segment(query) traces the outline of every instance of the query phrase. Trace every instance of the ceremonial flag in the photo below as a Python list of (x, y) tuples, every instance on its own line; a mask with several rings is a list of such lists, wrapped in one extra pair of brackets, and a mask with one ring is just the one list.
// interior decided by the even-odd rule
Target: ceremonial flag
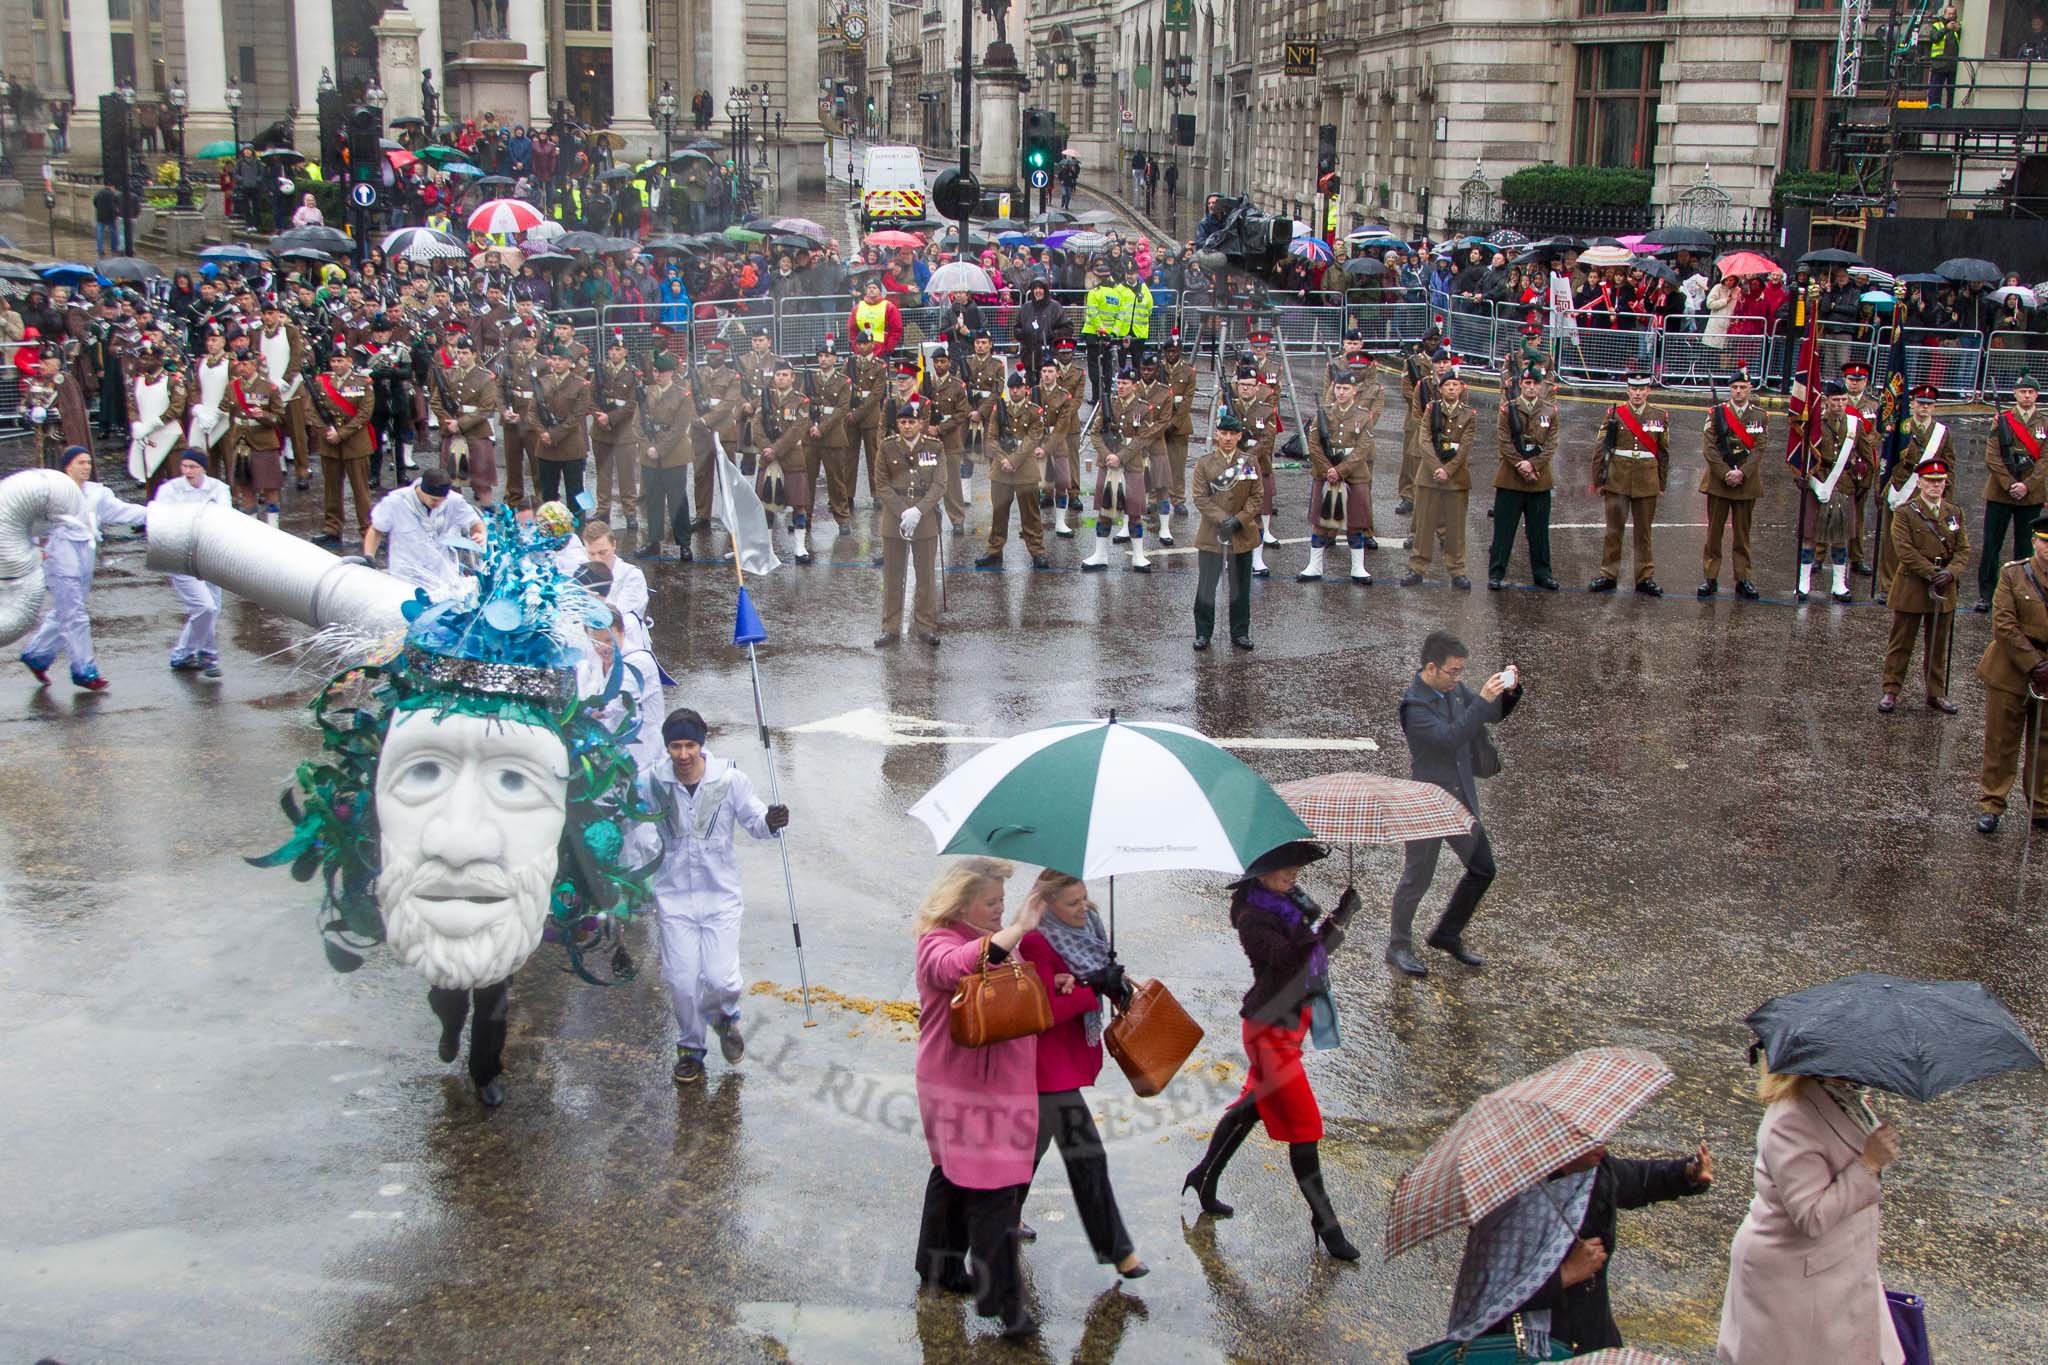
[(1820, 409), (1821, 369), (1821, 353), (1817, 335), (1817, 310), (1809, 312), (1803, 295), (1799, 300), (1795, 317), (1795, 328), (1803, 317), (1806, 330), (1800, 341), (1796, 371), (1788, 402), (1789, 412), (1787, 462), (1801, 478), (1809, 477), (1811, 465), (1809, 452)]
[(720, 516), (732, 540), (735, 558), (743, 572), (763, 576), (779, 567), (781, 562), (775, 553), (765, 509), (750, 482), (723, 449), (722, 442), (714, 433), (714, 448)]
[(1896, 305), (1891, 345), (1887, 362), (1887, 374), (1881, 402), (1880, 421), (1884, 439), (1881, 455), (1881, 483), (1887, 487), (1905, 445), (1908, 408), (1906, 397), (1907, 366), (1903, 327), (1897, 317), (1904, 305)]

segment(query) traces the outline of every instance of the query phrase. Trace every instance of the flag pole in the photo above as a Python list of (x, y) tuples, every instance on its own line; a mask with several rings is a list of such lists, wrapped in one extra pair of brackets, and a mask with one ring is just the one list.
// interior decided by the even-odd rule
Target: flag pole
[[(809, 994), (807, 968), (794, 894), (793, 877), (785, 832), (776, 829), (775, 834), (785, 886), (786, 900), (798, 966), (805, 1028), (815, 1027)], [(765, 718), (765, 707), (755, 644), (750, 640), (746, 645), (753, 703), (756, 715), (757, 735), (765, 756), (771, 806), (781, 804), (774, 752)], [(744, 574), (740, 547), (735, 536), (733, 547), (733, 560), (740, 601), (746, 601)], [(716, 475), (721, 482), (728, 481), (722, 449)]]

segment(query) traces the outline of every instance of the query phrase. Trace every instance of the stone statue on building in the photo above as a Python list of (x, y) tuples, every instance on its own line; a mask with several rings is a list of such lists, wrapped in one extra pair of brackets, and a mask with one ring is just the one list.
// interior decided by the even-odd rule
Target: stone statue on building
[(1009, 7), (1009, 0), (980, 0), (980, 8), (983, 16), (994, 25), (995, 35), (992, 46), (1007, 46), (1007, 19)]
[(489, 23), (493, 13), (493, 0), (471, 0), (474, 36), (478, 38), (504, 38), (508, 36), (507, 19), (508, 0), (495, 0), (495, 23)]
[(427, 132), (430, 138), (438, 123), (439, 96), (433, 82), (431, 68), (423, 68), (421, 76), (421, 96), (422, 112)]

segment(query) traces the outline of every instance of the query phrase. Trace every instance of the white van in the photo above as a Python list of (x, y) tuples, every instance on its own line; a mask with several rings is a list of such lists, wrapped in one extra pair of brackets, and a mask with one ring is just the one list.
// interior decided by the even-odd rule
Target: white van
[(871, 145), (866, 150), (862, 176), (861, 225), (864, 232), (889, 223), (923, 219), (926, 213), (926, 185), (921, 152), (916, 147), (897, 145)]

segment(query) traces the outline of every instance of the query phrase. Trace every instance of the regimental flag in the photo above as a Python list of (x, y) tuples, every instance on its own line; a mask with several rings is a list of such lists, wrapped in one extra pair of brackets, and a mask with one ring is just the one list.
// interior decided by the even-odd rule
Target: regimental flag
[(1795, 375), (1788, 401), (1788, 444), (1786, 461), (1802, 479), (1811, 476), (1812, 461), (1810, 451), (1821, 407), (1821, 351), (1817, 334), (1817, 312), (1807, 317), (1806, 300), (1802, 294), (1797, 305), (1795, 325), (1803, 319), (1806, 331), (1801, 338)]
[(1895, 468), (1907, 443), (1907, 421), (1909, 410), (1907, 399), (1906, 351), (1903, 326), (1895, 319), (1880, 410), (1880, 428), (1884, 434), (1880, 465), (1882, 485), (1888, 487)]
[(751, 483), (724, 450), (721, 442), (714, 433), (716, 489), (721, 518), (732, 541), (735, 558), (744, 574), (765, 575), (782, 564), (775, 552), (765, 509)]

